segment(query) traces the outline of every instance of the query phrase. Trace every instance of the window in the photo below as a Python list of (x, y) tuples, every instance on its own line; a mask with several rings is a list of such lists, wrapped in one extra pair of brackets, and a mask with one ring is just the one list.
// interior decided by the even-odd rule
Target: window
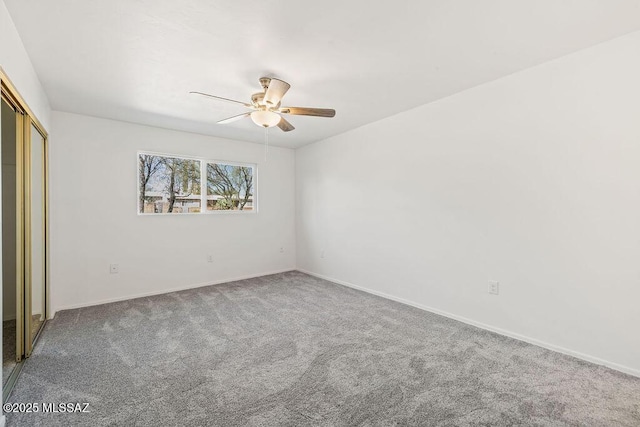
[(207, 185), (207, 211), (232, 210), (253, 210), (254, 206), (254, 168), (249, 165), (236, 165), (221, 163), (207, 163), (206, 167)]
[(181, 213), (199, 213), (201, 209), (201, 164), (200, 160), (140, 153), (138, 157), (139, 165), (139, 193), (138, 208), (139, 213), (150, 214)]
[[(170, 214), (181, 213), (185, 214), (227, 212), (234, 211), (251, 212), (256, 210), (256, 198), (255, 165), (216, 161), (170, 155), (163, 155), (151, 153), (138, 153), (138, 214)], [(201, 185), (203, 174), (206, 178), (206, 187), (203, 192)]]

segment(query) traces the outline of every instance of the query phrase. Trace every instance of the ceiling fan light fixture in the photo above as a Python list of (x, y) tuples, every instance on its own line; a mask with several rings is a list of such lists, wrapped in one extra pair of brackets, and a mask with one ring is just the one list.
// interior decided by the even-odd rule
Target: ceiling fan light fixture
[(271, 111), (265, 110), (259, 110), (257, 111), (253, 111), (250, 115), (253, 122), (257, 125), (263, 127), (271, 127), (275, 126), (280, 122), (281, 118), (278, 114)]

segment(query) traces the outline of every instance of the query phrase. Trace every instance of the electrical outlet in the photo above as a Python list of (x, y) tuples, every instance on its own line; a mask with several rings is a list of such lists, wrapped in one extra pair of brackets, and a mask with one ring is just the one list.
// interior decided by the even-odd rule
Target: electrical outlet
[(110, 264), (110, 274), (115, 274), (119, 273), (119, 265), (117, 264)]
[(284, 253), (284, 248), (282, 247), (280, 247), (279, 251), (280, 253)]
[(324, 258), (325, 256), (325, 252), (323, 249), (320, 253), (320, 258)]
[(488, 282), (488, 293), (491, 294), (498, 295), (499, 293), (499, 283), (498, 281), (490, 280)]
[(208, 263), (212, 263), (214, 262), (214, 258), (213, 255), (209, 254), (207, 257), (207, 261)]

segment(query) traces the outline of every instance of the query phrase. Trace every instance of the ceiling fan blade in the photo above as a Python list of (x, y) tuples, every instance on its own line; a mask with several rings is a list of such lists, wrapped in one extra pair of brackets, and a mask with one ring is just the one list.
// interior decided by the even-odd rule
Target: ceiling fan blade
[(224, 124), (231, 123), (250, 116), (252, 114), (249, 112), (230, 117), (229, 118), (218, 121), (217, 124)]
[(279, 79), (271, 78), (269, 85), (265, 93), (264, 98), (264, 102), (273, 107), (277, 106), (290, 87), (290, 84)]
[(295, 129), (296, 128), (283, 117), (281, 117), (281, 119), (279, 123), (277, 125), (282, 131), (287, 132), (291, 131)]
[(334, 109), (309, 108), (303, 107), (283, 107), (278, 110), (281, 113), (295, 115), (301, 115), (321, 117), (334, 117), (336, 113)]
[(253, 105), (239, 101), (234, 100), (209, 94), (195, 91), (191, 91), (190, 94), (195, 94), (215, 99), (225, 101), (242, 105), (248, 108), (254, 108)]

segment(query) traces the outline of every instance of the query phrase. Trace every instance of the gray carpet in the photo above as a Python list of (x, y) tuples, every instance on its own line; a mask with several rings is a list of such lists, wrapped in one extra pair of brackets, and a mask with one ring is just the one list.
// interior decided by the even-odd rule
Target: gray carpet
[(9, 402), (89, 402), (90, 414), (8, 414), (8, 426), (260, 426), (349, 425), (492, 426), (535, 425), (640, 426), (640, 379), (479, 329), (458, 322), (296, 272), (288, 273), (58, 313), (46, 326), (33, 356), (27, 361)]

